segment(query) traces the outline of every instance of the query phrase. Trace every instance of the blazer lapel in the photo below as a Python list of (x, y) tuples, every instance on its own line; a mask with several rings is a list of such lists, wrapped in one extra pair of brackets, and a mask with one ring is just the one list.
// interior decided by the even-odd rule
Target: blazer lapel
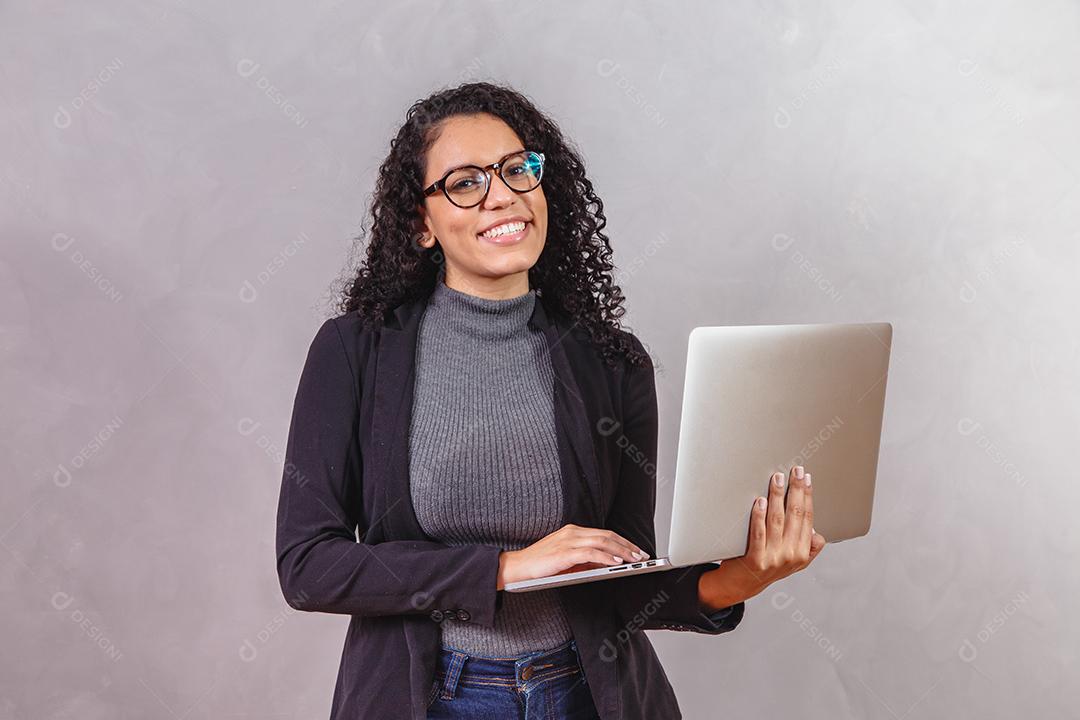
[(538, 297), (531, 324), (543, 330), (548, 345), (555, 382), (554, 405), (562, 469), (562, 479), (564, 502), (564, 523), (572, 523), (590, 527), (600, 527), (602, 500), (601, 485), (598, 473), (591, 423), (575, 370), (566, 351), (566, 343), (575, 341), (570, 336), (573, 326), (563, 329), (556, 319), (550, 318)]
[(415, 351), (419, 324), (426, 301), (422, 299), (395, 307), (393, 318), (385, 323), (377, 343), (374, 388), (374, 404), (372, 420), (375, 453), (374, 466), (384, 473), (383, 485), (385, 505), (383, 513), (387, 528), (387, 537), (395, 539), (418, 539), (426, 537), (418, 523), (410, 496), (408, 475), (409, 469), (408, 443), (415, 373)]
[[(416, 517), (409, 486), (409, 436), (415, 379), (415, 357), (420, 321), (429, 299), (425, 297), (398, 306), (384, 325), (377, 344), (372, 431), (374, 439), (374, 466), (385, 473), (383, 483), (385, 506), (381, 520), (387, 527), (386, 537), (422, 539), (426, 537)], [(563, 345), (571, 341), (569, 328), (564, 330), (548, 313), (538, 293), (529, 325), (543, 332), (549, 348), (555, 381), (554, 410), (562, 476), (564, 522), (599, 527), (602, 500), (590, 423), (576, 375)]]

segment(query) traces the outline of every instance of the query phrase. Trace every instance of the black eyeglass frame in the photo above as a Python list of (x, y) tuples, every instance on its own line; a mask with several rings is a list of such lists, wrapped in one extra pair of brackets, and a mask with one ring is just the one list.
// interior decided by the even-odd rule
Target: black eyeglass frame
[[(541, 185), (545, 157), (544, 153), (522, 149), (507, 154), (498, 161), (483, 167), (475, 165), (465, 165), (448, 170), (441, 178), (423, 190), (423, 195), (427, 197), (437, 192), (441, 189), (446, 199), (456, 206), (467, 209), (482, 204), (486, 199), (491, 187), (491, 175), (489, 170), (494, 170), (503, 183), (514, 192), (520, 194), (531, 192)], [(445, 187), (446, 180), (454, 173), (465, 169), (476, 169), (484, 174), (486, 182), (484, 193), (477, 203), (465, 206), (460, 205), (451, 198)], [(534, 153), (540, 158), (540, 170), (537, 185), (527, 190), (518, 190), (510, 186), (502, 174), (503, 164), (507, 159), (523, 153)]]

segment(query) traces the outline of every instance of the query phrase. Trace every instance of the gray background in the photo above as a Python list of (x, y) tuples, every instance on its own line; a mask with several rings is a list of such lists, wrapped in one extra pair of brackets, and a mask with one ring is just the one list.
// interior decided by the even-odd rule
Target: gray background
[(0, 293), (2, 433), (0, 718), (326, 718), (348, 618), (295, 612), (282, 599), (274, 570), (274, 518), (288, 416), (303, 358), (350, 255), (377, 168), (409, 104), (441, 86), (482, 79), (508, 80), (553, 115), (582, 151), (605, 206), (632, 327), (660, 361), (661, 450), (658, 536), (665, 547), (687, 331), (696, 325), (885, 320), (896, 328), (872, 533), (864, 539), (829, 546), (812, 566), (749, 601), (743, 625), (727, 636), (651, 633), (688, 718), (817, 718), (1076, 717), (1077, 647), (1078, 472), (1077, 283), (1080, 151), (1070, 128), (1080, 127), (1080, 9), (1068, 2), (705, 3), (389, 3), (113, 2), (0, 4)]

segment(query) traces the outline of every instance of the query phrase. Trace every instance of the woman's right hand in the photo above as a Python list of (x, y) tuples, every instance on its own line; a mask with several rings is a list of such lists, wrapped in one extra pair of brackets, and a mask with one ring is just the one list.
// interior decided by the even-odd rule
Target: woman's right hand
[(500, 554), (497, 590), (502, 590), (507, 583), (549, 576), (591, 567), (610, 566), (642, 560), (649, 556), (641, 548), (611, 530), (567, 524), (521, 550), (504, 551)]

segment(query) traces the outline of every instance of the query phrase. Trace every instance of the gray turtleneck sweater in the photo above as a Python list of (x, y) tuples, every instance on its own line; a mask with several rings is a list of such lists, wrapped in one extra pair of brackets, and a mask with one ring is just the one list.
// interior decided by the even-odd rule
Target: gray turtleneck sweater
[[(562, 487), (554, 417), (554, 377), (543, 333), (527, 327), (537, 298), (535, 288), (518, 297), (494, 300), (471, 295), (446, 286), (441, 273), (420, 324), (410, 436), (410, 493), (421, 529), (429, 536), (450, 546), (482, 542), (515, 551), (536, 541), (562, 525)], [(442, 644), (476, 656), (509, 657), (560, 645), (573, 637), (556, 588), (525, 593), (504, 593), (492, 628), (450, 617), (442, 622)]]

